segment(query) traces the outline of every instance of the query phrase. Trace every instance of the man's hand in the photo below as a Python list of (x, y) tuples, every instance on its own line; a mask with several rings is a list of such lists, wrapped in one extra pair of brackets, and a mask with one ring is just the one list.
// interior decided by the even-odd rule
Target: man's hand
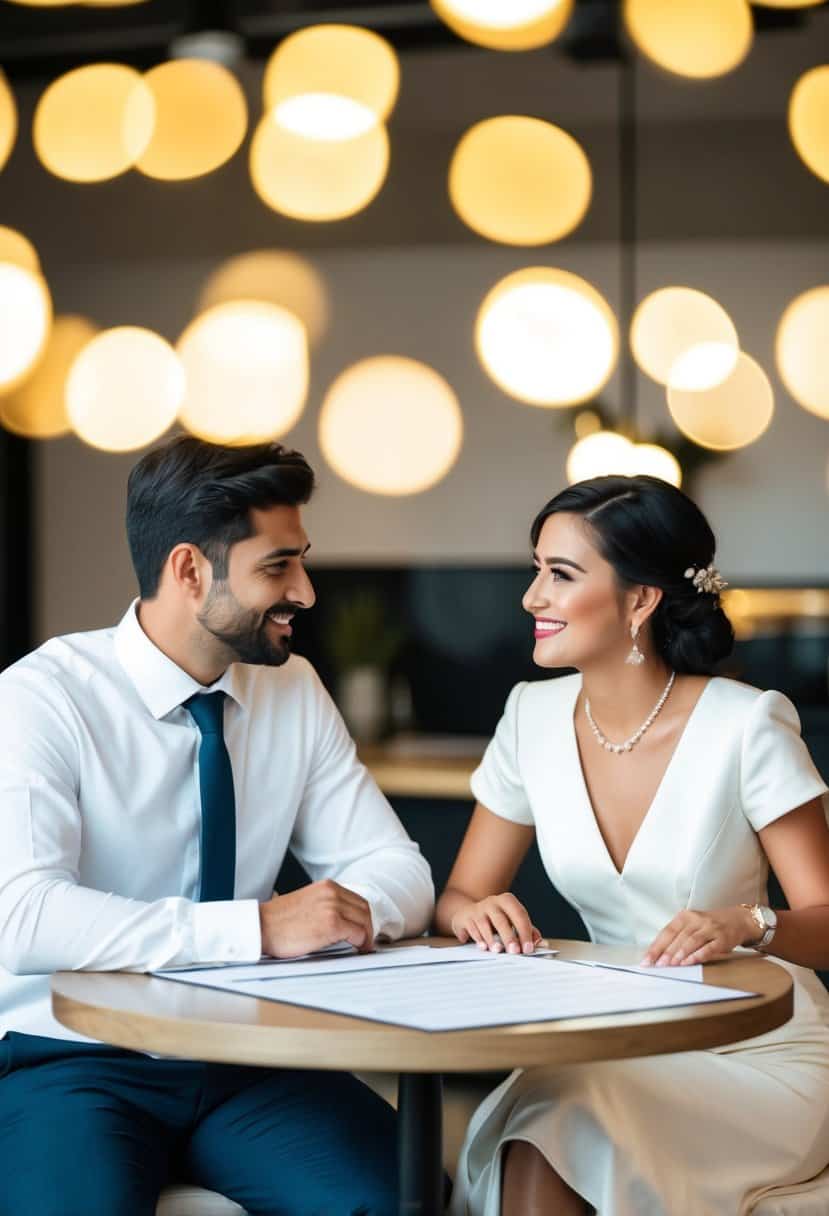
[(476, 902), (470, 902), (454, 914), (451, 923), (452, 931), (462, 944), (472, 939), (481, 947), (496, 953), (501, 952), (532, 954), (541, 937), (540, 932), (531, 922), (527, 911), (517, 898), (508, 892)]
[(263, 953), (278, 958), (289, 958), (312, 952), (342, 941), (348, 941), (361, 952), (373, 951), (373, 931), (369, 905), (362, 897), (346, 889), (329, 878), (284, 895), (276, 895), (266, 902), (259, 905)]

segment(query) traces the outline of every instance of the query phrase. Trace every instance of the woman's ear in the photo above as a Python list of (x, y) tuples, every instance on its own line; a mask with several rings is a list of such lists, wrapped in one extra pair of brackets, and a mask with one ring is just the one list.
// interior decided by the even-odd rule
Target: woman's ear
[(658, 606), (664, 596), (661, 588), (647, 585), (640, 585), (635, 590), (636, 596), (633, 607), (632, 618), (632, 625), (640, 628), (646, 623)]

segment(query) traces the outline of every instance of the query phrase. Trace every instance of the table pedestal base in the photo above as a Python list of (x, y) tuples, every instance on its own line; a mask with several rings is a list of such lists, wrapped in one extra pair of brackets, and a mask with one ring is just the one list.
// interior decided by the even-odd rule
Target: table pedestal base
[(400, 1073), (398, 1087), (398, 1120), (399, 1216), (441, 1216), (444, 1205), (444, 1175), (442, 1161), (442, 1079), (440, 1074)]

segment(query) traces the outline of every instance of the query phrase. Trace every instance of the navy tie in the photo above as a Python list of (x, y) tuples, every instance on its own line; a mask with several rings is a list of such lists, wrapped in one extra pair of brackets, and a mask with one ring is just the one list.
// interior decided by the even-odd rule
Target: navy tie
[(201, 802), (200, 865), (201, 872), (199, 902), (232, 900), (234, 896), (236, 832), (235, 827), (235, 801), (231, 763), (223, 735), (224, 692), (218, 691), (207, 694), (196, 694), (184, 702), (202, 734), (198, 756)]

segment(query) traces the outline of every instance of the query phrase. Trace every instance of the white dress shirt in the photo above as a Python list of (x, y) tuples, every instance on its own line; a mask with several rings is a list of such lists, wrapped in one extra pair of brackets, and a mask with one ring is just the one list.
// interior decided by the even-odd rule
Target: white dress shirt
[[(314, 880), (330, 876), (369, 901), (375, 934), (389, 938), (420, 933), (428, 923), (434, 896), (429, 867), (356, 754), (342, 719), (309, 662), (294, 655), (281, 668), (235, 664), (207, 691), (166, 656), (143, 633), (133, 604), (117, 627), (53, 639), (0, 674), (0, 1030), (81, 1039), (51, 1017), (48, 974), (57, 970), (146, 970), (185, 963), (258, 960), (261, 950), (258, 903), (269, 898), (288, 847)], [(224, 734), (233, 769), (236, 809), (235, 900), (198, 903), (200, 813), (198, 762), (200, 731), (182, 703), (194, 692), (225, 691)]]

